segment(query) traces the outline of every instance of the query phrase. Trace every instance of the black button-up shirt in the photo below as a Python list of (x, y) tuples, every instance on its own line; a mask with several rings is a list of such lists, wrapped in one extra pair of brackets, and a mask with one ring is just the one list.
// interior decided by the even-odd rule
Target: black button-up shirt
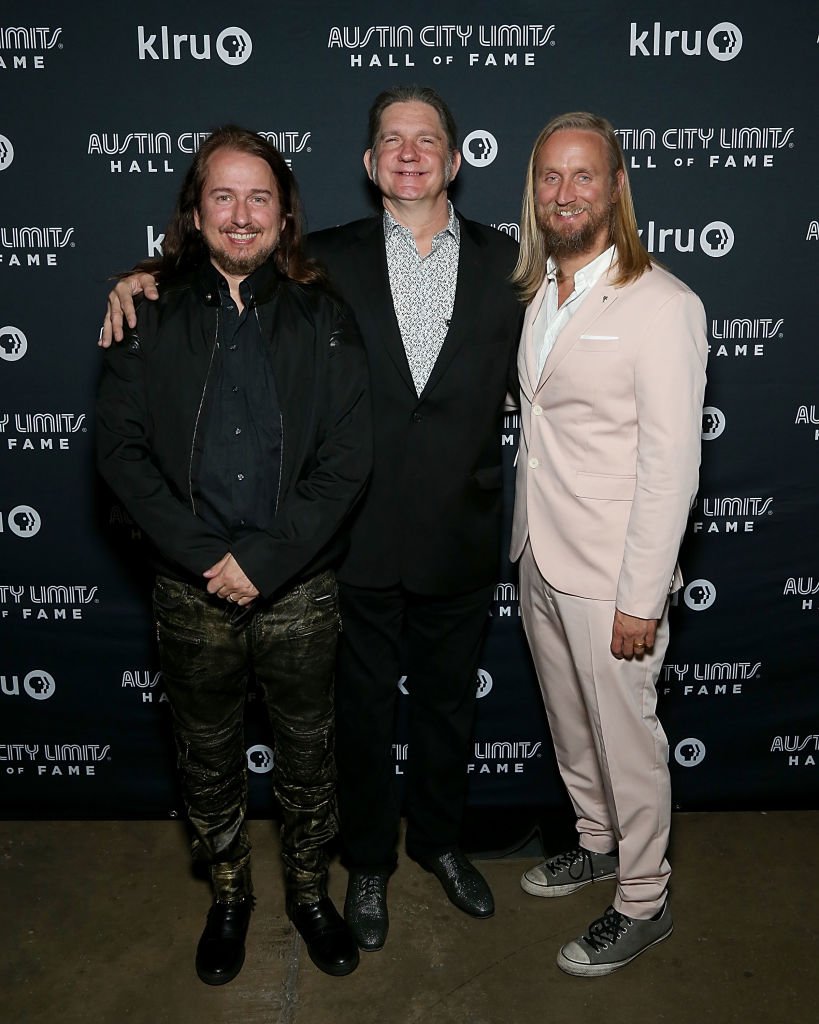
[(269, 261), (240, 283), (240, 294), (244, 308), (240, 313), (230, 294), (228, 283), (213, 267), (208, 284), (219, 297), (217, 346), (207, 381), (200, 431), (202, 450), (193, 484), (199, 514), (209, 523), (227, 534), (232, 541), (269, 526), (275, 516), (281, 469), (282, 432), (281, 417), (271, 362), (256, 314), (254, 296), (276, 271)]

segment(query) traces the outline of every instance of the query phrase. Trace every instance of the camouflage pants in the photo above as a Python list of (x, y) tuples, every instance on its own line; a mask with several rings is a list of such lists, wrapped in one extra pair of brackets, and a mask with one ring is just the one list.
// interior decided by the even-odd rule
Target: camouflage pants
[(333, 743), (333, 676), (339, 621), (336, 586), (332, 573), (326, 571), (293, 588), (280, 599), (260, 605), (251, 617), (241, 622), (230, 621), (235, 607), (193, 586), (160, 576), (154, 588), (154, 608), (164, 684), (172, 710), (182, 790), (193, 834), (193, 857), (209, 866), (217, 897), (228, 901), (252, 892), (249, 865), (250, 844), (244, 822), (247, 805), (247, 777), (243, 722), (249, 674), (256, 678), (265, 702), (275, 741), (273, 787), (282, 811), (281, 840), (288, 901), (311, 904), (326, 894), (327, 843), (337, 832)]

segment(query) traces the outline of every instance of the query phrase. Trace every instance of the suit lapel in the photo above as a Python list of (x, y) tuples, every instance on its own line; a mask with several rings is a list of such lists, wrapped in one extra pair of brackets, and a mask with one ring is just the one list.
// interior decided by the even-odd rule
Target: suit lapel
[(526, 310), (518, 357), (518, 372), (521, 385), (526, 389), (528, 396), (532, 396), (537, 386), (537, 360), (535, 351), (534, 324), (543, 304), (549, 280), (545, 278)]
[(451, 321), (444, 342), (420, 397), (425, 397), (438, 383), (459, 350), (475, 333), (476, 297), (480, 295), (485, 279), (480, 257), (480, 247), (470, 232), (468, 223), (458, 215), (460, 226), (460, 239), (456, 291)]
[(375, 327), (371, 335), (378, 339), (392, 360), (405, 383), (415, 394), (415, 388), (402, 340), (393, 302), (388, 271), (382, 217), (378, 216), (366, 224), (360, 236), (363, 257), (359, 279), (361, 298), (360, 309), (366, 309)]
[(609, 275), (605, 275), (593, 288), (579, 309), (569, 321), (558, 336), (545, 362), (536, 390), (543, 386), (586, 331), (600, 316), (614, 305), (618, 296), (617, 290), (609, 283)]

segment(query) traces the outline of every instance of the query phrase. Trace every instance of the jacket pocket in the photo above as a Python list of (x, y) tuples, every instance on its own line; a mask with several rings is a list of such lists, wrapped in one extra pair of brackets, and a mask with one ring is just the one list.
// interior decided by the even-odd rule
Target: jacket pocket
[(582, 352), (602, 352), (615, 353), (619, 351), (620, 347), (620, 339), (616, 336), (593, 335), (588, 334), (581, 336), (574, 346), (574, 350)]
[(580, 497), (598, 499), (620, 500), (625, 501), (633, 499), (636, 483), (636, 475), (618, 475), (577, 472), (576, 479), (575, 494)]

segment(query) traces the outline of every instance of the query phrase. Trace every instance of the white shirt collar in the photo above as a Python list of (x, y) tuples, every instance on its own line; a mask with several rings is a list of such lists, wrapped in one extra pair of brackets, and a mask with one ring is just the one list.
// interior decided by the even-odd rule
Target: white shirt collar
[[(615, 259), (615, 246), (612, 245), (589, 263), (574, 273), (574, 293), (580, 293), (593, 287), (608, 270)], [(547, 263), (547, 278), (553, 282), (557, 280), (557, 263), (550, 257)]]

